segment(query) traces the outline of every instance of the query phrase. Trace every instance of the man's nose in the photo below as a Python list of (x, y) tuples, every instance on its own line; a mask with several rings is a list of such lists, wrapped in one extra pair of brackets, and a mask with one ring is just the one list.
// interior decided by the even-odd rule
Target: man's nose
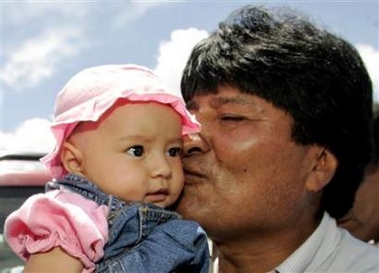
[(193, 134), (185, 135), (184, 140), (184, 151), (183, 156), (186, 157), (196, 154), (200, 154), (205, 153), (210, 150), (210, 146), (209, 143), (201, 133), (197, 133)]

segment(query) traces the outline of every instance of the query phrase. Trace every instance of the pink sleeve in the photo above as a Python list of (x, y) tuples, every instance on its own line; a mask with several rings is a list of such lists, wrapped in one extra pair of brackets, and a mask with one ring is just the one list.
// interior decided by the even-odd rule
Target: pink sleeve
[(17, 210), (10, 214), (5, 223), (4, 234), (8, 243), (15, 253), (25, 260), (33, 253), (45, 252), (59, 246), (67, 252), (71, 256), (79, 258), (85, 267), (85, 272), (90, 271), (94, 268), (94, 263), (100, 259), (103, 255), (103, 248), (108, 239), (108, 229), (106, 216), (108, 212), (108, 208), (89, 200), (78, 194), (59, 190), (55, 190), (44, 194), (38, 194), (31, 197)]

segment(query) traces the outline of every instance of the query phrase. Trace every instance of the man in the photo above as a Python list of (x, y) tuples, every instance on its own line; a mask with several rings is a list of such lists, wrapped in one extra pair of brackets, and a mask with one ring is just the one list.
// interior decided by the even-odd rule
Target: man
[(379, 272), (379, 250), (354, 238), (347, 231), (337, 228), (335, 220), (345, 215), (352, 205), (355, 192), (363, 176), (365, 168), (370, 160), (371, 141), (369, 124), (372, 117), (372, 88), (368, 74), (357, 52), (349, 43), (313, 25), (297, 15), (276, 14), (263, 8), (249, 6), (235, 12), (226, 20), (207, 38), (196, 45), (185, 67), (182, 82), (182, 92), (188, 107), (202, 124), (201, 134), (190, 137), (185, 144), (184, 164), (186, 185), (178, 209), (185, 217), (198, 221), (204, 228), (218, 251), (219, 273), (281, 272)]
[(379, 244), (379, 215), (378, 211), (379, 207), (379, 104), (375, 104), (374, 113), (374, 131), (373, 133), (375, 145), (375, 157), (374, 159), (367, 168), (364, 181), (360, 186), (357, 191), (353, 208), (349, 212), (348, 214), (339, 221), (339, 225), (345, 228), (356, 237), (362, 240), (375, 244)]

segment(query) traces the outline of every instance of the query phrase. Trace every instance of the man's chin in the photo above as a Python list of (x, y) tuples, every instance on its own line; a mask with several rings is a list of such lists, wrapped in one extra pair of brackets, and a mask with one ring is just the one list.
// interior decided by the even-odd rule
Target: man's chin
[(187, 209), (187, 204), (188, 200), (187, 200), (188, 198), (182, 193), (180, 197), (175, 204), (175, 210), (182, 215), (184, 214), (182, 213), (186, 213)]

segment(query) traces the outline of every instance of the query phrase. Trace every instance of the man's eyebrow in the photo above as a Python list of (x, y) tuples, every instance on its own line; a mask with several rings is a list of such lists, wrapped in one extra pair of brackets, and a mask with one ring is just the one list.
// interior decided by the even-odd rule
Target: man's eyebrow
[(250, 101), (243, 97), (235, 96), (233, 97), (216, 97), (211, 100), (211, 105), (214, 107), (218, 107), (222, 105), (229, 104), (249, 105), (253, 105), (255, 104), (251, 101)]
[[(210, 100), (210, 105), (215, 108), (228, 104), (245, 105), (255, 106), (255, 103), (243, 97), (235, 96), (233, 97), (215, 97)], [(198, 110), (199, 106), (198, 104), (195, 100), (191, 100), (186, 103), (186, 108), (189, 110)]]

